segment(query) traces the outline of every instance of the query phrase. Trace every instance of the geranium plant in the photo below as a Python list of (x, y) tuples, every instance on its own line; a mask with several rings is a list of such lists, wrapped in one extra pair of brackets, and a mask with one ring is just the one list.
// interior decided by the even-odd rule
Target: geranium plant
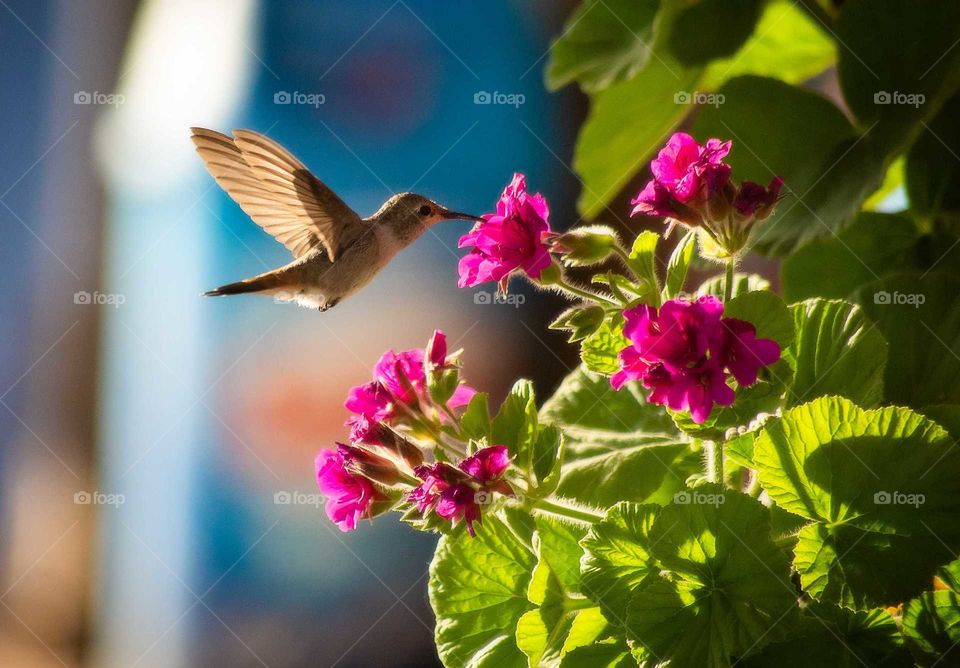
[[(960, 4), (898, 0), (849, 0), (845, 3), (585, 1), (553, 46), (547, 82), (556, 87), (575, 81), (593, 98), (575, 160), (585, 185), (579, 206), (587, 219), (619, 205), (640, 224), (656, 227), (625, 242), (613, 228), (598, 224), (554, 230), (547, 200), (516, 173), (491, 212), (461, 238), (460, 287), (524, 280), (568, 296), (572, 304), (552, 324), (580, 348), (582, 363), (549, 398), (535, 398), (531, 382), (520, 379), (499, 407), (464, 381), (458, 357), (438, 330), (423, 349), (386, 352), (373, 368), (373, 379), (348, 391), (349, 439), (317, 457), (317, 477), (330, 520), (347, 532), (364, 519), (395, 510), (415, 529), (442, 533), (431, 567), (429, 587), (439, 656), (447, 666), (875, 666), (960, 665), (960, 353), (959, 198), (960, 174)], [(779, 286), (739, 270), (745, 255), (756, 250), (781, 259)], [(796, 84), (835, 68), (841, 94), (834, 102)], [(907, 196), (902, 213), (879, 213), (873, 208), (899, 186)], [(646, 163), (650, 174), (627, 199), (614, 197)]]

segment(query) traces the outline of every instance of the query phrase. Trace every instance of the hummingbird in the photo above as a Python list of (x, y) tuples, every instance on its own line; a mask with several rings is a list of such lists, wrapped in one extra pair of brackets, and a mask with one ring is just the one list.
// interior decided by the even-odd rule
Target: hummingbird
[(208, 129), (193, 127), (191, 138), (207, 169), (217, 182), (253, 221), (292, 252), (294, 261), (276, 269), (204, 292), (203, 296), (220, 296), (253, 293), (271, 296), (278, 300), (326, 311), (368, 284), (398, 252), (413, 242), (431, 226), (443, 220), (459, 219), (479, 221), (480, 217), (451, 210), (420, 194), (406, 192), (392, 196), (371, 216), (362, 218), (286, 149), (263, 134), (250, 130), (233, 130), (233, 137)]

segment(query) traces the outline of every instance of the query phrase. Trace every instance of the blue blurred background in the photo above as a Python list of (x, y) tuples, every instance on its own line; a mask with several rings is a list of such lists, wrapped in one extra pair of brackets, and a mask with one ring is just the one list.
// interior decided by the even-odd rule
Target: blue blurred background
[(203, 300), (200, 291), (288, 262), (288, 252), (247, 219), (204, 171), (189, 142), (189, 126), (257, 128), (282, 142), (364, 216), (397, 191), (416, 190), (461, 211), (488, 212), (515, 170), (550, 199), (554, 227), (573, 225), (577, 183), (567, 165), (584, 104), (574, 93), (548, 95), (541, 81), (546, 49), (573, 3), (494, 0), (445, 4), (426, 0), (0, 0), (1, 71), (0, 244), (0, 525), (0, 666), (434, 666), (426, 571), (435, 540), (387, 517), (343, 535), (325, 519), (313, 481), (314, 454), (345, 435), (342, 401), (348, 388), (365, 381), (382, 351), (423, 345), (436, 327), (464, 354), (468, 381), (500, 398), (516, 375), (532, 377), (545, 392), (574, 364), (573, 350), (543, 327), (559, 303), (516, 286), (523, 299), (498, 305), (456, 288), (457, 237), (468, 229), (463, 221), (440, 225), (407, 250), (365, 291), (324, 315), (256, 297)]

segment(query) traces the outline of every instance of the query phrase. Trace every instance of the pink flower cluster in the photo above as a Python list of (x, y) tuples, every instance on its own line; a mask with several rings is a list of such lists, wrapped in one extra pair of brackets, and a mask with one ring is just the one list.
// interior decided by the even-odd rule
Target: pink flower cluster
[[(442, 371), (450, 365), (447, 354), (446, 338), (442, 331), (436, 330), (427, 346), (428, 353), (423, 349), (411, 349), (397, 353), (391, 350), (384, 353), (374, 367), (373, 380), (350, 390), (344, 406), (354, 414), (346, 423), (351, 429), (351, 441), (366, 441), (376, 423), (381, 422), (393, 423), (402, 422), (412, 413), (423, 412), (431, 403), (427, 388), (427, 373)], [(447, 408), (456, 409), (465, 406), (476, 392), (473, 388), (460, 383), (447, 403)]]
[(759, 368), (775, 363), (781, 356), (780, 346), (772, 339), (757, 339), (754, 325), (741, 320), (723, 317), (723, 304), (714, 297), (702, 297), (694, 301), (675, 299), (666, 302), (658, 309), (644, 304), (624, 311), (625, 322), (624, 334), (632, 343), (619, 354), (621, 369), (611, 377), (611, 385), (618, 390), (628, 381), (638, 380), (650, 391), (647, 401), (668, 406), (672, 409), (689, 411), (694, 422), (700, 424), (708, 419), (714, 404), (729, 406), (735, 401), (735, 392), (728, 384), (728, 371), (742, 388), (756, 382)]
[(536, 280), (552, 261), (549, 245), (544, 241), (544, 235), (550, 233), (549, 210), (546, 200), (540, 193), (530, 194), (526, 193), (525, 175), (516, 173), (498, 201), (495, 213), (485, 214), (470, 232), (460, 238), (459, 247), (472, 247), (471, 251), (459, 261), (459, 287), (471, 287), (487, 281), (497, 281), (502, 292), (506, 290), (506, 283), (513, 272), (520, 270)]
[(358, 519), (364, 516), (369, 517), (372, 504), (377, 500), (385, 498), (374, 486), (370, 480), (347, 471), (347, 463), (351, 455), (339, 446), (337, 450), (324, 450), (317, 457), (315, 463), (316, 477), (320, 491), (326, 496), (325, 510), (328, 518), (344, 532), (354, 530)]
[(414, 472), (423, 482), (408, 494), (408, 500), (416, 505), (417, 511), (424, 515), (432, 512), (455, 525), (460, 521), (465, 522), (468, 533), (474, 537), (473, 522), (480, 523), (480, 507), (494, 491), (513, 496), (513, 490), (502, 477), (510, 462), (507, 446), (496, 445), (483, 448), (460, 462), (457, 467), (441, 462), (417, 467)]
[(775, 176), (767, 187), (746, 180), (737, 187), (731, 180), (731, 167), (723, 162), (731, 148), (733, 142), (710, 138), (703, 146), (687, 133), (674, 133), (650, 165), (653, 177), (632, 201), (632, 216), (639, 215), (661, 216), (692, 227), (701, 226), (707, 228), (724, 245), (742, 246), (746, 241), (745, 234), (755, 222), (769, 216), (780, 196), (783, 180)]

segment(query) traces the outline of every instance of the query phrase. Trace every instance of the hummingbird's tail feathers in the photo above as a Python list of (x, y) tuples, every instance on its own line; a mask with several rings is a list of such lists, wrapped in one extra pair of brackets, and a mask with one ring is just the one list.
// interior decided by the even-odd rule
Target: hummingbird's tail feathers
[(281, 286), (281, 282), (276, 275), (268, 274), (262, 275), (227, 284), (202, 293), (202, 296), (225, 296), (241, 294), (262, 292), (276, 289)]

